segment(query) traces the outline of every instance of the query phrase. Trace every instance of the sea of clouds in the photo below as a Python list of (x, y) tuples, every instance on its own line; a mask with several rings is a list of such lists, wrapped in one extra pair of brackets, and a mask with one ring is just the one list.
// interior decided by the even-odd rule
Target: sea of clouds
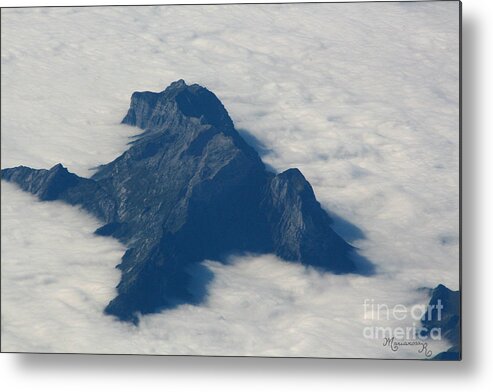
[[(55, 202), (41, 202), (3, 181), (1, 194), (2, 350), (15, 351), (362, 357), (423, 358), (414, 346), (393, 353), (378, 340), (366, 339), (362, 332), (367, 325), (409, 326), (413, 320), (372, 320), (364, 315), (363, 300), (410, 306), (427, 302), (426, 288), (441, 283), (458, 290), (459, 276), (459, 13), (458, 2), (410, 3), (254, 5), (84, 8), (4, 9), (1, 15), (2, 102), (1, 168), (23, 165), (46, 169), (60, 162), (79, 175), (90, 176), (93, 168), (118, 156), (138, 129), (119, 124), (127, 109), (132, 91), (140, 90), (160, 91), (177, 78), (204, 85), (217, 94), (244, 136), (255, 145), (265, 162), (279, 172), (297, 166), (311, 183), (320, 202), (335, 217), (335, 228), (376, 265), (376, 276), (332, 275), (284, 262), (271, 255), (234, 257), (229, 265), (204, 261), (214, 275), (206, 303), (200, 306), (182, 306), (172, 311), (143, 317), (139, 327), (117, 322), (101, 312), (113, 295), (120, 275), (114, 268), (126, 248), (117, 241), (92, 235), (99, 222), (78, 209)], [(447, 342), (429, 342), (435, 353), (447, 348)]]

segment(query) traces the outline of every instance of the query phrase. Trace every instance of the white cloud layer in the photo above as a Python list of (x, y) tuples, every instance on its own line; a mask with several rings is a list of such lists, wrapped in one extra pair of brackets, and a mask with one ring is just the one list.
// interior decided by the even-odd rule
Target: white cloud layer
[[(268, 256), (236, 258), (227, 267), (208, 260), (206, 265), (215, 273), (207, 303), (200, 307), (184, 306), (172, 312), (144, 317), (138, 328), (116, 322), (100, 313), (113, 294), (118, 275), (114, 268), (125, 249), (118, 242), (90, 234), (99, 224), (84, 213), (58, 203), (41, 203), (2, 181), (2, 346), (3, 350), (319, 356), (420, 357), (413, 348), (392, 354), (380, 342), (362, 338), (364, 298), (374, 298), (376, 302), (413, 304), (426, 301), (418, 287), (442, 284), (458, 289), (459, 118), (458, 105), (458, 2), (398, 3), (246, 6), (79, 8), (2, 10), (2, 167), (25, 165), (45, 168), (61, 162), (77, 174), (88, 176), (92, 167), (109, 161), (124, 151), (127, 138), (139, 130), (120, 125), (134, 90), (160, 90), (178, 78), (208, 86), (222, 100), (237, 126), (261, 142), (264, 161), (279, 171), (298, 166), (310, 181), (322, 205), (362, 230), (358, 237), (342, 223), (337, 226), (377, 266), (378, 276), (370, 277), (322, 275)], [(434, 352), (446, 346), (440, 342)]]

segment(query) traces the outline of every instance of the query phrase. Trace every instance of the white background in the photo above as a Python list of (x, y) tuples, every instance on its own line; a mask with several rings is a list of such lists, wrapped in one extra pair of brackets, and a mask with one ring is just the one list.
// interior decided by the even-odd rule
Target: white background
[[(491, 348), (489, 337), (490, 316), (488, 300), (491, 296), (487, 279), (492, 275), (489, 260), (486, 224), (491, 214), (491, 188), (488, 183), (489, 149), (487, 114), (488, 102), (486, 92), (491, 89), (491, 80), (486, 71), (493, 68), (489, 48), (492, 39), (490, 26), (491, 6), (488, 1), (464, 0), (463, 47), (464, 116), (463, 129), (463, 245), (464, 336), (463, 363), (429, 363), (400, 361), (334, 360), (227, 358), (180, 358), (146, 357), (32, 355), (28, 356), (1, 354), (0, 375), (5, 387), (15, 389), (86, 390), (90, 388), (117, 388), (121, 390), (144, 390), (159, 388), (175, 390), (201, 389), (206, 390), (248, 390), (255, 388), (294, 390), (301, 388), (339, 388), (348, 384), (368, 389), (396, 388), (403, 390), (443, 387), (452, 390), (463, 388), (482, 390), (490, 377), (488, 373)], [(20, 5), (40, 5), (35, 2), (1, 1), (1, 6)], [(72, 5), (92, 2), (42, 2), (42, 5)], [(137, 0), (119, 3), (136, 4)]]

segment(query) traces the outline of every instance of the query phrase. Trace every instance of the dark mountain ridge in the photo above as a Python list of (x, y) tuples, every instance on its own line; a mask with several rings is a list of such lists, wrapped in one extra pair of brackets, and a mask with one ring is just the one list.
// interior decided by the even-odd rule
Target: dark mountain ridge
[(223, 105), (212, 92), (196, 84), (189, 86), (181, 79), (159, 93), (137, 92), (132, 95), (130, 107), (122, 123), (142, 128), (143, 132), (130, 143), (130, 148), (113, 161), (100, 167), (91, 178), (81, 178), (59, 164), (48, 170), (37, 170), (22, 166), (2, 170), (2, 179), (13, 182), (44, 200), (62, 200), (73, 205), (79, 205), (105, 223), (95, 233), (117, 238), (128, 247), (118, 267), (123, 274), (117, 288), (118, 294), (104, 311), (126, 321), (138, 322), (138, 315), (157, 311), (184, 303), (197, 303), (204, 299), (195, 297), (190, 287), (194, 280), (189, 268), (205, 259), (225, 260), (230, 253), (274, 253), (285, 260), (298, 262), (336, 273), (357, 273), (354, 249), (332, 230), (330, 218), (317, 201), (312, 188), (298, 169), (290, 169), (277, 175), (267, 171), (257, 152), (242, 139)]
[[(433, 328), (440, 329), (442, 338), (450, 343), (451, 347), (447, 351), (439, 353), (431, 359), (440, 360), (461, 360), (461, 329), (460, 290), (453, 291), (442, 284), (438, 284), (435, 288), (430, 290), (430, 298), (429, 305), (431, 310), (430, 315), (426, 314), (421, 321), (422, 325), (430, 332)], [(440, 310), (436, 309), (438, 305), (442, 308)]]

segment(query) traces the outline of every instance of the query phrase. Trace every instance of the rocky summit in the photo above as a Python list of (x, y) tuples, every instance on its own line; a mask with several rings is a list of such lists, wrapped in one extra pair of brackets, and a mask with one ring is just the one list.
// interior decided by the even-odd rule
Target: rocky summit
[[(429, 331), (435, 328), (440, 329), (442, 338), (450, 343), (451, 347), (446, 351), (438, 354), (432, 359), (439, 360), (461, 360), (461, 323), (460, 308), (461, 304), (460, 295), (460, 291), (453, 291), (442, 284), (440, 284), (430, 291), (430, 299), (429, 304), (430, 314), (424, 315), (421, 321), (422, 325)], [(440, 309), (436, 308), (440, 304)]]
[(142, 128), (143, 132), (129, 143), (129, 148), (115, 160), (98, 168), (92, 178), (83, 178), (71, 173), (61, 163), (48, 170), (37, 170), (26, 167), (17, 167), (2, 170), (2, 179), (13, 182), (44, 200), (59, 200), (82, 207), (105, 223), (95, 232), (100, 235), (115, 237), (128, 247), (118, 267), (122, 273), (115, 298), (107, 305), (105, 312), (122, 320), (137, 323), (139, 315), (155, 312), (185, 303), (198, 303), (205, 298), (196, 287), (207, 283), (192, 269), (205, 259), (224, 261), (231, 253), (273, 253), (283, 259), (337, 273), (356, 272), (353, 248), (332, 230), (330, 218), (317, 201), (312, 188), (298, 169), (291, 169), (276, 175), (267, 170), (256, 151), (242, 139), (221, 101), (210, 91), (196, 84), (190, 86), (180, 79), (161, 92), (136, 92), (132, 95), (130, 107), (122, 123)]

